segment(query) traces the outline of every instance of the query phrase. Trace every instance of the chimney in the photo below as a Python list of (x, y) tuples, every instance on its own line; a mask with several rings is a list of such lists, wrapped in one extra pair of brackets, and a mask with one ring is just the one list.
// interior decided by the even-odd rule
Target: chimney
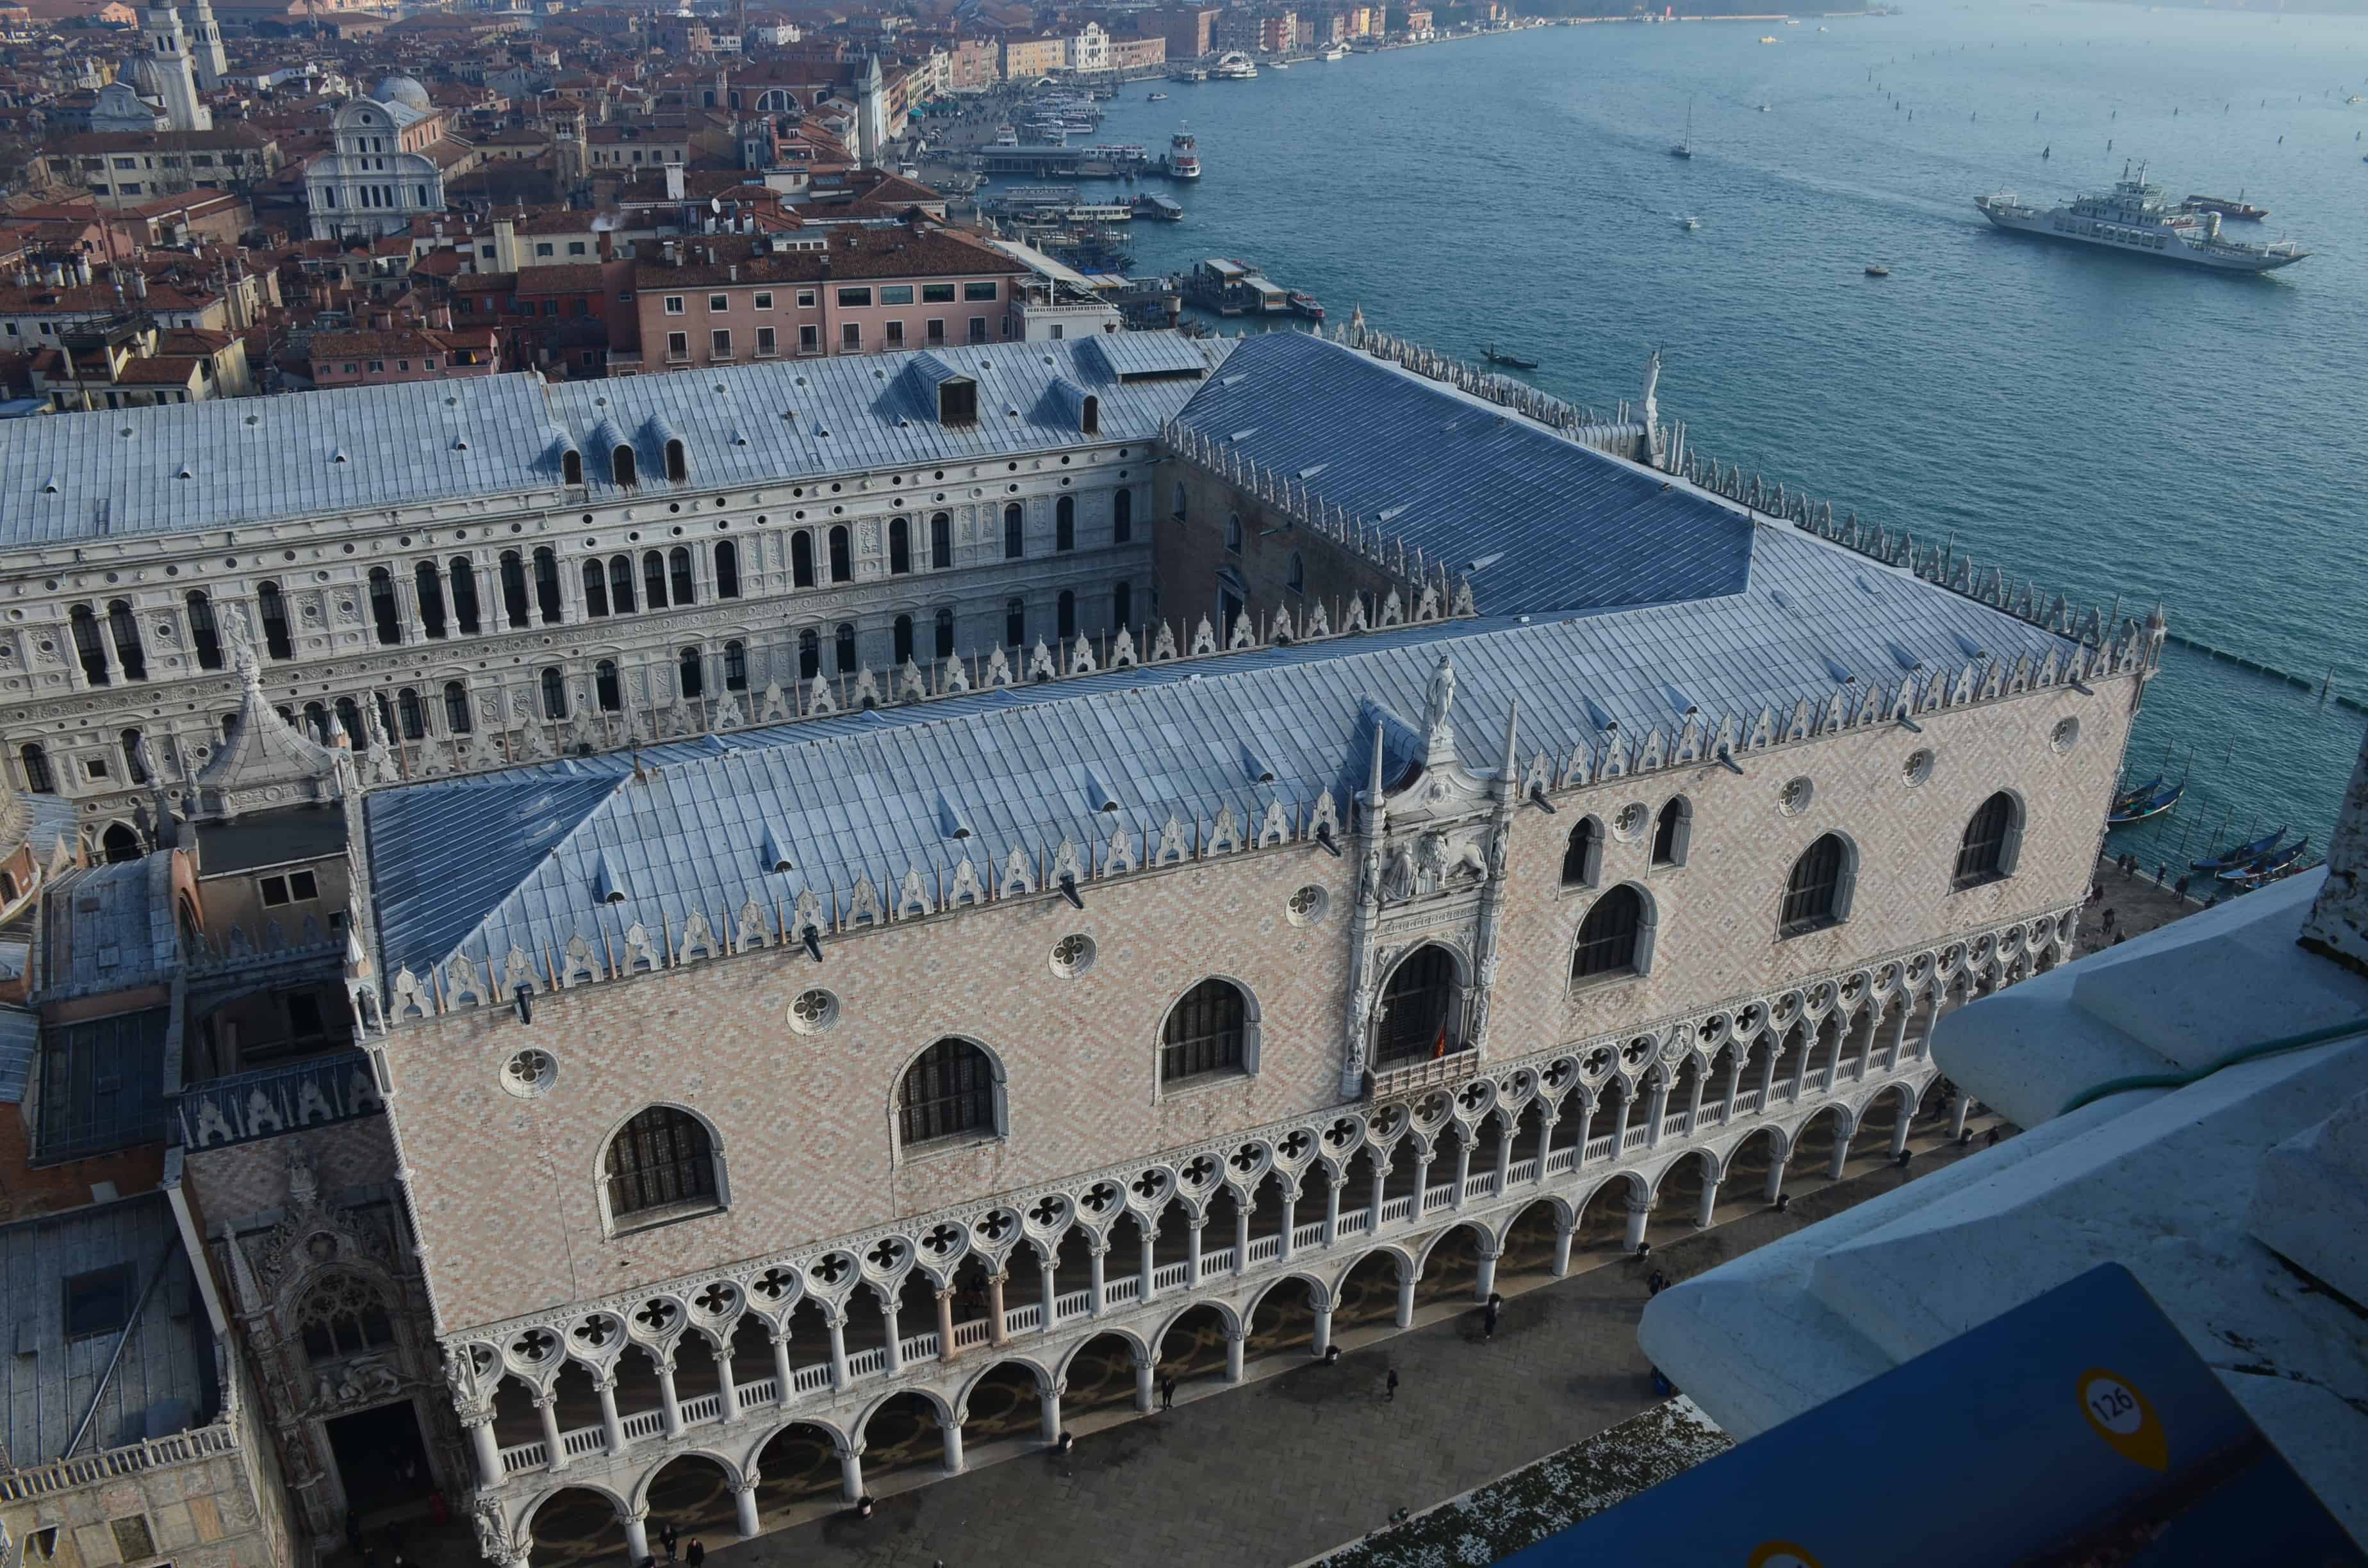
[(680, 202), (686, 199), (684, 165), (677, 163), (669, 163), (665, 165), (666, 176), (666, 197), (668, 201)]
[(135, 270), (131, 278), (131, 287), (134, 298), (145, 301), (150, 291), (146, 273)]
[(729, 280), (736, 283), (739, 279), (739, 267), (736, 262), (730, 265), (728, 270)]
[(92, 279), (92, 271), (88, 253), (78, 253), (75, 259), (76, 282), (87, 285)]

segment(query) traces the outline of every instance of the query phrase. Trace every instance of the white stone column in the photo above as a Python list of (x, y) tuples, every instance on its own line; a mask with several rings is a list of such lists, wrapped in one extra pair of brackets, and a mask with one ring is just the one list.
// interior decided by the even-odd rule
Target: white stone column
[(1656, 1081), (1652, 1088), (1648, 1104), (1647, 1141), (1645, 1146), (1649, 1148), (1657, 1147), (1662, 1138), (1670, 1087), (1665, 1077)]
[(1889, 1142), (1889, 1153), (1895, 1158), (1906, 1150), (1911, 1130), (1912, 1117), (1912, 1107), (1896, 1111)]
[(1537, 1159), (1536, 1183), (1543, 1183), (1548, 1177), (1553, 1149), (1553, 1136), (1559, 1119), (1558, 1108), (1549, 1102), (1541, 1114), (1541, 1136)]
[(780, 1324), (768, 1324), (768, 1338), (774, 1362), (777, 1385), (777, 1404), (787, 1406), (795, 1396), (794, 1377), (789, 1348), (790, 1334)]
[(491, 1412), (465, 1421), (480, 1472), (481, 1486), (490, 1489), (502, 1484), (504, 1474), (498, 1444), (495, 1440)]
[(844, 1334), (845, 1321), (844, 1310), (840, 1308), (832, 1311), (825, 1319), (829, 1336), (832, 1387), (835, 1391), (843, 1391), (848, 1384), (850, 1377)]
[(1320, 1358), (1331, 1348), (1331, 1337), (1333, 1309), (1329, 1304), (1317, 1305), (1315, 1312), (1311, 1353)]
[(753, 1538), (760, 1533), (761, 1528), (757, 1501), (757, 1490), (759, 1475), (752, 1469), (732, 1486), (738, 1531), (745, 1538)]
[(1402, 1330), (1413, 1327), (1417, 1277), (1414, 1267), (1403, 1261), (1399, 1264), (1395, 1317), (1394, 1321), (1396, 1327)]
[(1739, 1082), (1743, 1066), (1744, 1051), (1739, 1048), (1728, 1051), (1728, 1070), (1725, 1099), (1723, 1105), (1722, 1126), (1731, 1121), (1734, 1114), (1734, 1103), (1739, 1091)]
[(1040, 1333), (1048, 1335), (1054, 1330), (1057, 1312), (1056, 1251), (1038, 1250), (1039, 1263), (1041, 1312)]
[(1386, 1154), (1375, 1153), (1371, 1159), (1372, 1173), (1370, 1198), (1370, 1219), (1368, 1233), (1377, 1233), (1383, 1223), (1383, 1210), (1385, 1199), (1387, 1172), (1392, 1162)]
[(939, 1359), (941, 1363), (954, 1360), (958, 1354), (954, 1337), (955, 1328), (952, 1312), (952, 1292), (946, 1289), (935, 1290), (935, 1307), (939, 1341)]
[(1188, 1241), (1186, 1289), (1197, 1289), (1201, 1283), (1201, 1241), (1206, 1221), (1205, 1214), (1188, 1214), (1187, 1224)]
[(638, 1568), (639, 1564), (652, 1556), (645, 1524), (647, 1510), (643, 1507), (627, 1511), (620, 1510), (619, 1517), (628, 1546), (629, 1568)]
[(1619, 1109), (1611, 1137), (1611, 1158), (1616, 1162), (1622, 1157), (1625, 1142), (1625, 1134), (1632, 1116), (1634, 1095), (1631, 1092), (1621, 1095)]
[(1568, 1275), (1577, 1226), (1575, 1221), (1565, 1224), (1558, 1214), (1556, 1223), (1556, 1241), (1552, 1272), (1555, 1278), (1564, 1278)]
[(1688, 1110), (1687, 1132), (1690, 1137), (1698, 1132), (1701, 1109), (1707, 1085), (1707, 1075), (1698, 1071), (1692, 1074), (1692, 1087)]
[(904, 1369), (896, 1298), (891, 1295), (880, 1293), (882, 1317), (885, 1335), (884, 1367), (886, 1375), (893, 1378), (901, 1374)]
[(1961, 1137), (1964, 1131), (1969, 1116), (1973, 1108), (1973, 1101), (1969, 1096), (1960, 1094), (1952, 1096), (1951, 1136), (1952, 1140)]
[(1786, 1159), (1772, 1159), (1765, 1186), (1765, 1196), (1768, 1202), (1774, 1203), (1781, 1195), (1789, 1154)]
[(1450, 1209), (1460, 1210), (1464, 1206), (1474, 1150), (1472, 1140), (1467, 1131), (1459, 1133), (1457, 1141), (1457, 1156), (1455, 1178), (1450, 1203)]
[(1718, 1177), (1705, 1178), (1699, 1204), (1696, 1223), (1701, 1229), (1712, 1226), (1719, 1183)]
[(859, 1443), (837, 1449), (837, 1455), (840, 1462), (842, 1474), (842, 1489), (846, 1502), (852, 1504), (863, 1497), (863, 1478), (860, 1461), (864, 1445)]
[(1575, 1141), (1577, 1152), (1574, 1163), (1574, 1170), (1583, 1166), (1587, 1158), (1586, 1148), (1590, 1140), (1591, 1124), (1597, 1108), (1592, 1099), (1582, 1098), (1578, 1130)]
[(653, 1358), (660, 1388), (665, 1433), (669, 1437), (679, 1437), (684, 1428), (675, 1381), (673, 1351), (670, 1347)]
[(1155, 1295), (1156, 1247), (1156, 1225), (1146, 1222), (1139, 1224), (1138, 1255), (1139, 1282), (1137, 1299), (1139, 1302), (1150, 1302)]
[(1250, 1244), (1250, 1210), (1240, 1201), (1237, 1195), (1235, 1210), (1235, 1263), (1233, 1272), (1238, 1278), (1247, 1269), (1249, 1263), (1248, 1255)]
[(1855, 1128), (1846, 1131), (1837, 1131), (1827, 1172), (1828, 1179), (1839, 1179), (1844, 1174), (1850, 1139)]
[(556, 1395), (550, 1391), (538, 1391), (532, 1401), (539, 1416), (546, 1447), (549, 1468), (554, 1471), (566, 1469), (567, 1461), (556, 1416)]
[(1648, 1219), (1653, 1207), (1651, 1199), (1637, 1200), (1632, 1196), (1627, 1210), (1627, 1224), (1624, 1245), (1631, 1253), (1645, 1241)]
[(1500, 1250), (1490, 1250), (1485, 1243), (1479, 1253), (1478, 1268), (1474, 1289), (1474, 1301), (1486, 1302), (1495, 1289), (1497, 1264), (1501, 1254)]
[(1134, 1358), (1136, 1380), (1135, 1408), (1138, 1413), (1149, 1413), (1154, 1409), (1155, 1394), (1154, 1374), (1156, 1356), (1137, 1350)]
[(730, 1340), (726, 1339), (716, 1347), (716, 1369), (718, 1380), (720, 1421), (724, 1425), (735, 1424), (740, 1418), (740, 1408), (734, 1368), (732, 1363)]
[(608, 1450), (611, 1455), (621, 1454), (627, 1444), (615, 1396), (615, 1381), (612, 1371), (604, 1371), (595, 1376), (594, 1388), (599, 1403), (602, 1424)]
[(1001, 1348), (1008, 1341), (1006, 1294), (1008, 1269), (992, 1274), (986, 1281), (990, 1319), (989, 1345)]
[(1513, 1150), (1519, 1118), (1508, 1119), (1501, 1116), (1497, 1119), (1498, 1133), (1497, 1141), (1494, 1197), (1502, 1198), (1508, 1191)]
[(1888, 1072), (1894, 1070), (1904, 1049), (1907, 1032), (1919, 1004), (1916, 999), (1903, 993), (1897, 1006), (1897, 1015), (1884, 1055), (1884, 1070)]
[(1046, 1380), (1040, 1384), (1040, 1402), (1041, 1429), (1042, 1439), (1048, 1445), (1057, 1443), (1062, 1430), (1061, 1397), (1064, 1390), (1064, 1383), (1059, 1380)]
[(944, 1470), (948, 1475), (960, 1475), (964, 1470), (964, 1454), (961, 1422), (957, 1412), (940, 1419)]
[(1818, 1053), (1819, 1041), (1817, 1030), (1807, 1030), (1796, 1062), (1792, 1074), (1792, 1089), (1791, 1097), (1793, 1103), (1798, 1103), (1805, 1092), (1805, 1079), (1811, 1062)]
[(1327, 1248), (1336, 1245), (1338, 1236), (1343, 1179), (1340, 1174), (1326, 1168), (1322, 1173), (1326, 1187), (1326, 1202), (1323, 1233), (1323, 1245)]
[(1858, 1055), (1859, 1065), (1858, 1079), (1862, 1081), (1872, 1064), (1876, 1037), (1883, 1021), (1883, 1008), (1881, 1003), (1870, 1002), (1865, 1031)]
[(1766, 1113), (1772, 1089), (1776, 1068), (1783, 1051), (1782, 1039), (1771, 1034), (1766, 1037), (1769, 1048), (1763, 1065), (1760, 1082), (1760, 1096), (1759, 1108), (1762, 1114)]
[(1410, 1206), (1410, 1217), (1418, 1221), (1428, 1212), (1429, 1174), (1435, 1156), (1431, 1151), (1425, 1150), (1417, 1153), (1415, 1171), (1416, 1177)]
[(1229, 1327), (1224, 1332), (1226, 1343), (1226, 1378), (1229, 1382), (1239, 1383), (1245, 1376), (1244, 1367), (1246, 1334), (1238, 1327)]
[(1091, 1297), (1088, 1315), (1098, 1318), (1104, 1312), (1106, 1278), (1106, 1256), (1110, 1247), (1106, 1238), (1097, 1235), (1088, 1237)]
[(1295, 1255), (1296, 1206), (1299, 1187), (1287, 1176), (1281, 1188), (1281, 1231), (1280, 1240), (1280, 1258), (1288, 1263)]

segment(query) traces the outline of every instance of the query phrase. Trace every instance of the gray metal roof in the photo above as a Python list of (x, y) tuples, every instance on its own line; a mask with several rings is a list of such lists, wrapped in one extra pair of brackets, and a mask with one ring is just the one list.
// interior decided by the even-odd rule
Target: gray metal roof
[(164, 1076), (172, 1011), (161, 1006), (84, 1021), (52, 1024), (41, 1032), (34, 1157), (48, 1165), (163, 1142), (170, 1109)]
[[(1520, 756), (1561, 759), (1602, 741), (1609, 722), (1637, 745), (1654, 729), (1674, 739), (1691, 707), (1706, 728), (1733, 714), (1747, 732), (1764, 708), (1785, 719), (1797, 703), (1955, 676), (1974, 646), (2004, 662), (2071, 652), (2065, 640), (1789, 527), (1761, 526), (1755, 583), (1739, 595), (1618, 612), (1441, 622), (983, 692), (676, 743), (627, 757), (598, 757), (372, 792), (367, 805), (383, 973), (423, 970), (456, 952), (496, 964), (515, 945), (542, 963), (578, 934), (615, 953), (636, 922), (660, 941), (696, 910), (721, 933), (751, 899), (768, 917), (808, 888), (842, 912), (859, 878), (891, 902), (909, 869), (918, 869), (935, 903), (941, 876), (967, 858), (988, 886), (1015, 848), (1034, 866), (1064, 839), (1098, 847), (1123, 825), (1142, 857), (1169, 818), (1206, 824), (1226, 805), (1246, 824), (1280, 800), (1299, 824), (1326, 789), (1341, 812), (1365, 775), (1373, 710), (1417, 720), (1439, 654), (1452, 653), (1460, 681), (1455, 722), (1467, 765), (1493, 767), (1510, 704), (1521, 703)], [(777, 845), (794, 869), (772, 870)]]
[(24, 1101), (40, 1032), (38, 1015), (28, 1009), (0, 1004), (0, 1104), (16, 1105)]
[(1752, 526), (1739, 510), (1668, 476), (1580, 446), (1494, 403), (1313, 334), (1276, 333), (1242, 340), (1217, 378), (1201, 385), (1178, 422), (1405, 542), (1455, 573), (1469, 572), (1478, 602), (1491, 613), (1600, 608), (1700, 598), (1740, 591), (1752, 571)]
[(110, 1332), (67, 1338), (65, 1314), (67, 1280), (127, 1265), (131, 1301), (162, 1267), (165, 1277), (139, 1316), (79, 1452), (85, 1453), (186, 1429), (211, 1417), (216, 1402), (212, 1356), (189, 1265), (164, 1193), (153, 1193), (0, 1227), (0, 1435), (11, 1462), (21, 1467), (59, 1460), (92, 1400), (121, 1335)]
[[(636, 449), (642, 494), (793, 482), (811, 475), (1006, 457), (1076, 444), (1081, 432), (1049, 386), (1063, 378), (1099, 396), (1101, 439), (1152, 439), (1199, 384), (1174, 372), (1222, 364), (1233, 341), (1191, 342), (1169, 334), (1166, 344), (1096, 339), (931, 349), (911, 354), (790, 361), (555, 385), (529, 373), (112, 411), (75, 419), (0, 421), (0, 548), (251, 525), (256, 521), (507, 494), (560, 484), (564, 450), (579, 449), (596, 499), (618, 499), (606, 446), (593, 437), (605, 424)], [(905, 369), (924, 355), (981, 382), (976, 425), (951, 428), (937, 424), (935, 403), (916, 395)], [(666, 435), (685, 442), (689, 480), (677, 488), (664, 482)]]
[(157, 852), (135, 861), (106, 863), (75, 870), (53, 880), (43, 888), (40, 968), (34, 1000), (48, 1001), (120, 991), (168, 982), (178, 955), (178, 938), (174, 918), (170, 853)]

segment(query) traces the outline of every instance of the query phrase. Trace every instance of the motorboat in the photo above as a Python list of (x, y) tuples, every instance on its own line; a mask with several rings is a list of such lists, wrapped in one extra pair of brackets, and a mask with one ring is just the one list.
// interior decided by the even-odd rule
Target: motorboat
[(1486, 349), (1484, 357), (1488, 363), (1509, 369), (1524, 370), (1533, 370), (1539, 368), (1539, 362), (1499, 352), (1491, 343)]
[(1169, 96), (1163, 92), (1153, 92), (1148, 95), (1146, 101), (1153, 102), (1167, 101)]
[(1867, 264), (1864, 267), (1864, 275), (1870, 278), (1881, 278), (1890, 277), (1889, 267), (1880, 264)]
[(1701, 226), (1701, 221), (1698, 216), (1687, 215), (1678, 215), (1675, 219), (1676, 223), (1683, 230), (1689, 232), (1697, 231)]

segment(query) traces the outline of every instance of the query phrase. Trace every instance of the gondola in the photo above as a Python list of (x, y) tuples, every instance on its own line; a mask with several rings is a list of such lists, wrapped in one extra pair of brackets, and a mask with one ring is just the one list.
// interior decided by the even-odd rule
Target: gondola
[(2144, 784), (2131, 789), (2118, 790), (2114, 796), (2111, 810), (2117, 811), (2147, 798), (2162, 787), (2166, 780), (2163, 776), (2158, 775)]
[(2220, 880), (2255, 885), (2273, 878), (2293, 865), (2306, 849), (2309, 841), (2306, 835), (2293, 844), (2248, 864), (2218, 872)]
[(2286, 830), (2283, 826), (2254, 840), (2229, 849), (2214, 858), (2191, 862), (2191, 869), (2197, 872), (2216, 873), (2232, 867), (2243, 866), (2271, 854)]
[(2123, 797), (2116, 801), (2108, 817), (2108, 826), (2120, 825), (2149, 819), (2168, 812), (2175, 806), (2183, 795), (2185, 783), (2165, 786), (2158, 779), (2144, 793)]
[(1508, 354), (1499, 353), (1491, 344), (1486, 350), (1485, 357), (1489, 363), (1515, 369), (1531, 370), (1540, 368), (1538, 361), (1520, 358)]

